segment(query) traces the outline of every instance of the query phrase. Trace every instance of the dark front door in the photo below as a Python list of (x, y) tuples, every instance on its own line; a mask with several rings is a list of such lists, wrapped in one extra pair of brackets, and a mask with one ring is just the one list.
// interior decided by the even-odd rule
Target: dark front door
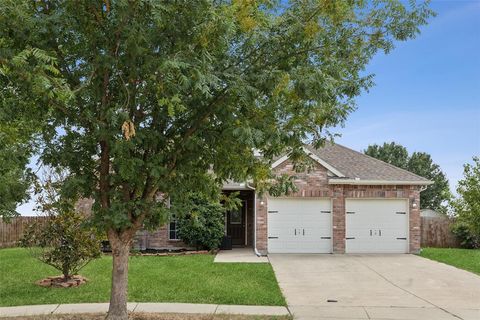
[(245, 245), (245, 226), (246, 206), (244, 200), (241, 207), (235, 210), (230, 211), (226, 213), (227, 220), (226, 224), (227, 228), (227, 235), (232, 237), (232, 245)]

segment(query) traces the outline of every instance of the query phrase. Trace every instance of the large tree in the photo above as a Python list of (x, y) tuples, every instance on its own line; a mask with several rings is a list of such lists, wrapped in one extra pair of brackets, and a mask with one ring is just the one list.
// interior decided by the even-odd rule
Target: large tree
[(368, 146), (364, 152), (368, 155), (406, 170), (435, 182), (420, 193), (420, 204), (421, 208), (428, 208), (444, 212), (446, 212), (446, 206), (451, 197), (448, 180), (438, 164), (434, 163), (430, 155), (424, 152), (414, 152), (410, 155), (405, 147), (394, 142), (390, 142), (382, 145), (373, 144)]
[[(328, 0), (294, 1), (246, 1), (181, 0), (175, 1), (134, 0), (42, 0), (4, 0), (0, 5), (0, 35), (2, 50), (1, 63), (27, 48), (38, 48), (54, 59), (55, 69), (68, 86), (57, 92), (53, 90), (29, 106), (31, 117), (41, 112), (41, 160), (48, 165), (66, 167), (71, 175), (64, 185), (64, 195), (72, 194), (95, 198), (93, 222), (106, 230), (113, 250), (113, 269), (109, 319), (126, 319), (128, 255), (134, 233), (141, 227), (159, 225), (165, 213), (165, 205), (161, 200), (171, 195), (178, 199), (190, 191), (211, 192), (218, 189), (227, 178), (239, 181), (251, 179), (268, 188), (272, 179), (269, 161), (283, 151), (290, 151), (296, 161), (302, 158), (301, 147), (306, 141), (319, 145), (330, 136), (329, 128), (341, 124), (354, 109), (354, 98), (372, 85), (372, 77), (364, 72), (366, 65), (379, 50), (390, 52), (394, 41), (413, 38), (432, 13), (426, 3), (404, 5), (401, 1), (334, 1)], [(8, 108), (15, 108), (18, 101), (11, 101)]]
[(386, 142), (381, 145), (376, 144), (370, 145), (367, 148), (364, 152), (365, 154), (388, 163), (403, 169), (407, 169), (409, 159), (409, 155), (407, 149), (403, 146), (394, 142), (387, 143)]

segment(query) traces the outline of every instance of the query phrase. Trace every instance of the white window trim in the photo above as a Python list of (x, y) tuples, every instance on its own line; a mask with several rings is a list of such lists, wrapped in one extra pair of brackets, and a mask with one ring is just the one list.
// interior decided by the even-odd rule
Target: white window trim
[[(171, 241), (181, 241), (181, 240), (178, 236), (178, 230), (177, 223), (176, 219), (173, 219), (173, 221), (169, 221), (168, 224), (168, 240)], [(171, 238), (171, 223), (174, 222), (175, 222), (176, 229), (174, 230), (177, 238)]]

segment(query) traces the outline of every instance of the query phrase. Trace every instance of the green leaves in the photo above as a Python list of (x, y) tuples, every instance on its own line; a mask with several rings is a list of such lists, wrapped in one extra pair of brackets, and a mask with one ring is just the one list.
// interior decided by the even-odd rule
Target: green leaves
[[(206, 249), (211, 250), (219, 248), (224, 233), (225, 223), (224, 216), (225, 212), (225, 208), (218, 202), (201, 193), (189, 193), (187, 197), (178, 201), (174, 201), (173, 208), (178, 226), (178, 230), (179, 236), (187, 245), (192, 246), (198, 249)], [(231, 208), (233, 206), (227, 205)]]
[(448, 202), (451, 198), (451, 195), (448, 180), (438, 164), (434, 163), (430, 155), (424, 152), (414, 152), (410, 155), (405, 147), (394, 142), (390, 142), (382, 145), (369, 145), (365, 152), (365, 154), (391, 164), (398, 167), (409, 171), (434, 182), (434, 184), (427, 187), (428, 188), (420, 193), (420, 202), (421, 208), (427, 208), (446, 213)]
[(427, 187), (427, 189), (421, 193), (421, 204), (422, 208), (432, 208), (446, 214), (448, 202), (451, 199), (452, 195), (450, 191), (448, 180), (438, 164), (434, 163), (429, 154), (422, 152), (414, 152), (410, 157), (407, 166), (407, 170), (413, 172), (434, 182), (434, 184)]
[(407, 149), (401, 145), (394, 143), (396, 142), (385, 143), (381, 146), (376, 144), (367, 146), (369, 147), (364, 151), (365, 154), (383, 161), (391, 164), (395, 166), (400, 168), (407, 169), (408, 159), (409, 157)]
[(364, 72), (369, 60), (380, 50), (390, 50), (396, 40), (414, 37), (431, 13), (427, 6), (414, 4), (407, 6), (398, 1), (292, 1), (287, 3), (274, 1), (227, 1), (187, 0), (160, 2), (143, 0), (110, 2), (109, 7), (87, 2), (52, 1), (46, 4), (29, 1), (5, 0), (0, 7), (0, 72), (2, 103), (0, 115), (9, 118), (11, 128), (29, 127), (26, 140), (41, 143), (40, 158), (45, 164), (68, 169), (70, 174), (69, 195), (75, 187), (82, 196), (95, 198), (95, 219), (103, 228), (121, 231), (139, 227), (143, 223), (162, 223), (163, 204), (154, 205), (156, 194), (183, 196), (187, 191), (197, 190), (208, 194), (217, 193), (225, 180), (243, 181), (252, 180), (274, 193), (287, 192), (294, 185), (287, 179), (272, 176), (269, 164), (278, 154), (296, 149), (306, 142), (321, 143), (326, 137), (335, 136), (330, 130), (343, 122), (355, 108), (355, 98), (373, 85), (372, 77)]
[[(153, 227), (165, 222), (166, 203), (158, 199), (170, 197), (181, 203), (193, 191), (216, 198), (224, 181), (255, 181), (257, 187), (275, 194), (288, 193), (294, 186), (292, 177), (274, 177), (270, 166), (272, 159), (287, 151), (294, 151), (307, 142), (318, 144), (334, 134), (329, 131), (344, 121), (355, 108), (355, 98), (373, 85), (372, 77), (364, 72), (371, 58), (380, 50), (390, 51), (395, 41), (414, 37), (432, 14), (426, 5), (411, 4), (408, 9), (400, 0), (360, 1), (221, 1), (199, 0), (156, 1), (151, 0), (94, 2), (90, 1), (58, 1), (3, 0), (0, 5), (0, 119), (7, 119), (9, 128), (29, 128), (14, 144), (26, 144), (30, 153), (36, 150), (42, 162), (53, 167), (67, 169), (70, 175), (63, 193), (95, 199), (92, 222), (107, 232), (113, 243), (125, 249), (140, 226)], [(201, 241), (203, 246), (215, 248), (223, 231), (222, 215), (206, 216), (199, 206), (191, 217), (192, 235), (209, 236)], [(17, 172), (23, 172), (26, 163), (16, 160)], [(114, 308), (123, 309), (126, 317), (125, 304), (117, 299)], [(14, 174), (10, 180), (22, 180), (22, 175)], [(113, 297), (122, 297), (118, 291)]]
[(67, 212), (62, 212), (50, 217), (44, 221), (41, 220), (34, 222), (27, 227), (24, 235), (20, 242), (21, 246), (29, 248), (34, 257), (62, 272), (66, 279), (76, 274), (88, 263), (101, 255), (99, 237), (96, 230), (92, 228), (87, 228), (84, 224), (84, 218), (81, 214), (71, 211)]
[(466, 241), (465, 245), (472, 247), (480, 247), (480, 157), (473, 157), (473, 163), (468, 163), (464, 165), (464, 170), (463, 179), (458, 182), (457, 192), (459, 197), (451, 202), (457, 220), (455, 228), (462, 241)]
[(158, 100), (158, 102), (159, 106), (168, 108), (167, 109), (167, 113), (169, 117), (173, 117), (177, 114), (185, 111), (186, 109), (185, 105), (183, 105), (179, 96), (180, 95), (174, 95), (173, 97), (169, 98), (162, 98)]

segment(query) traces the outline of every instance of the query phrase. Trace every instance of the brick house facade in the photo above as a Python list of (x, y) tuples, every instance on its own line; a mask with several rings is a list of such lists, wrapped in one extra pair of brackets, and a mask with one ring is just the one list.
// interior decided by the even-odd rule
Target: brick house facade
[[(420, 186), (416, 185), (364, 185), (328, 185), (328, 170), (319, 164), (314, 165), (314, 168), (310, 172), (296, 173), (293, 168), (293, 164), (289, 161), (286, 161), (277, 167), (277, 172), (297, 176), (294, 181), (298, 191), (289, 197), (303, 198), (314, 197), (331, 199), (332, 203), (333, 229), (333, 253), (345, 253), (345, 215), (345, 198), (388, 199), (409, 199), (409, 245), (411, 253), (417, 253), (420, 249), (420, 212), (419, 208), (420, 194)], [(257, 249), (262, 253), (268, 253), (267, 242), (268, 234), (267, 230), (268, 224), (268, 217), (267, 213), (268, 203), (268, 195), (257, 199)]]
[[(292, 162), (286, 158), (278, 160), (274, 167), (274, 172), (293, 176), (297, 191), (281, 199), (299, 200), (304, 199), (322, 199), (331, 203), (331, 253), (346, 253), (347, 234), (346, 217), (346, 202), (358, 199), (377, 201), (392, 199), (397, 200), (404, 200), (405, 212), (395, 212), (405, 215), (406, 234), (405, 238), (396, 238), (407, 240), (406, 249), (402, 252), (417, 253), (420, 248), (420, 192), (427, 185), (432, 183), (428, 180), (341, 146), (335, 145), (323, 149), (311, 155), (315, 162), (312, 168), (305, 172), (295, 172)], [(255, 190), (247, 185), (240, 189), (243, 198), (248, 199), (248, 208), (245, 208), (244, 219), (245, 236), (243, 246), (253, 247), (261, 254), (268, 254), (269, 229), (268, 222), (269, 201), (271, 197), (267, 195), (256, 195)], [(181, 248), (186, 246), (182, 241), (168, 239), (168, 224), (155, 232), (151, 233), (144, 231), (138, 233), (136, 239), (137, 247), (146, 248)], [(320, 157), (325, 157), (329, 162), (325, 163)], [(302, 212), (301, 201), (299, 205), (298, 212)], [(340, 168), (346, 175), (335, 169)], [(398, 217), (394, 215), (392, 220)]]

